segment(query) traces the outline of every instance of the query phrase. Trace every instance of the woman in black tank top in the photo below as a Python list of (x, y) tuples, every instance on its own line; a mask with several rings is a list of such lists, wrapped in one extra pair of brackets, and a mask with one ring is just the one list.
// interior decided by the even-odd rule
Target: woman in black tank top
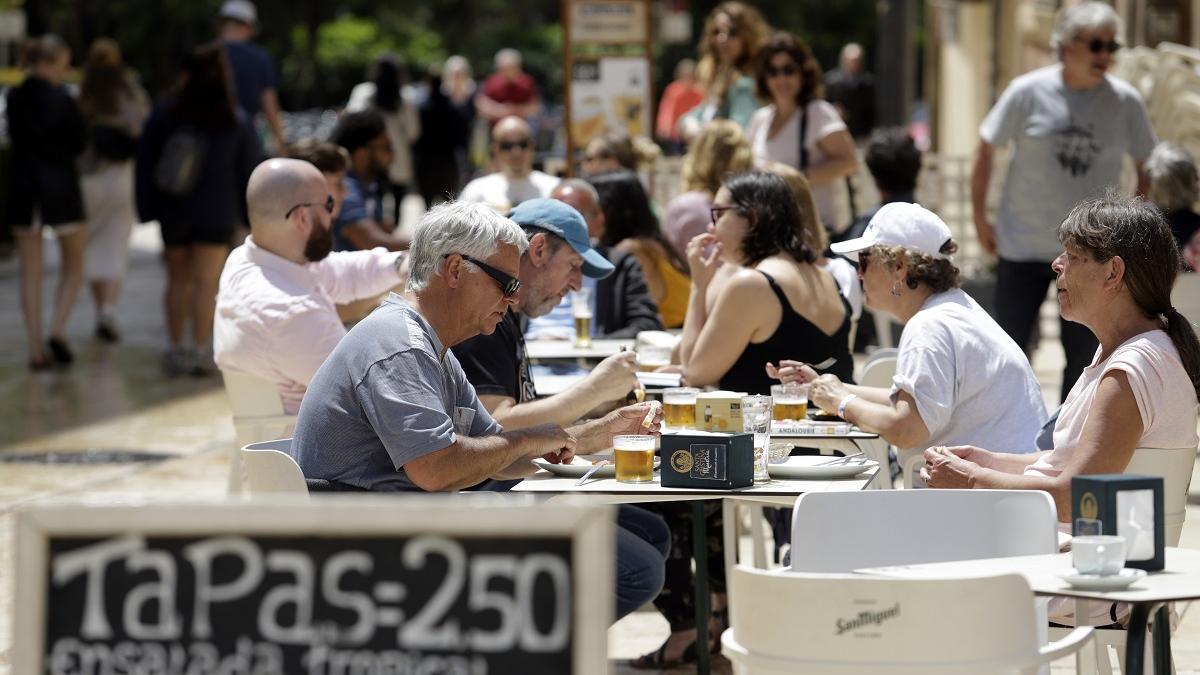
[[(693, 288), (679, 353), (687, 380), (695, 386), (715, 384), (724, 389), (767, 394), (773, 381), (766, 375), (765, 364), (783, 358), (797, 358), (812, 363), (834, 359), (828, 371), (846, 379), (852, 375), (853, 362), (849, 352), (850, 309), (830, 275), (816, 267), (817, 253), (808, 245), (799, 224), (803, 221), (793, 189), (779, 175), (763, 172), (749, 172), (730, 177), (714, 199), (710, 232), (694, 238), (687, 248)], [(707, 285), (720, 262), (751, 268), (735, 274), (721, 290), (709, 316), (703, 301)], [(806, 306), (794, 306), (783, 289), (790, 284), (780, 274), (789, 276), (794, 269), (806, 287), (800, 289)], [(772, 326), (774, 307), (779, 307), (779, 322)]]

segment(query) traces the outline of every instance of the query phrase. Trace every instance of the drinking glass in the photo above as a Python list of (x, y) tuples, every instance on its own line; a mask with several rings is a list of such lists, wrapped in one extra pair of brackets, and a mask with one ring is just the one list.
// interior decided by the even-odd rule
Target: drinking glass
[(652, 372), (660, 367), (670, 365), (671, 352), (671, 348), (662, 346), (642, 346), (637, 348), (637, 355), (638, 369), (643, 372)]
[(754, 434), (754, 482), (759, 483), (769, 482), (770, 478), (767, 467), (769, 462), (770, 428), (772, 417), (772, 396), (747, 396), (742, 398), (743, 431)]
[(666, 389), (663, 393), (664, 425), (672, 429), (696, 429), (695, 407), (697, 396), (700, 392), (698, 388), (684, 387)]
[(579, 348), (587, 348), (591, 346), (591, 327), (593, 315), (591, 300), (591, 288), (582, 288), (572, 293), (572, 311), (575, 328), (575, 346)]
[(773, 400), (773, 419), (777, 421), (791, 421), (799, 422), (807, 420), (807, 411), (809, 384), (787, 383), (786, 384), (771, 385), (771, 396)]
[(655, 437), (648, 435), (621, 435), (613, 437), (616, 481), (627, 483), (647, 483), (653, 481), (653, 465), (655, 449)]

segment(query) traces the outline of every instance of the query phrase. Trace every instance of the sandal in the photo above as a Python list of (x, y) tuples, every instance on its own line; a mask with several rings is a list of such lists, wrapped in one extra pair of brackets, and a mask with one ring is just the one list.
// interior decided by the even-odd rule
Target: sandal
[[(659, 669), (672, 668), (697, 662), (696, 644), (694, 640), (685, 647), (679, 659), (672, 661), (666, 660), (666, 651), (669, 639), (656, 651), (642, 656), (630, 662), (631, 666), (637, 669)], [(719, 654), (721, 645), (720, 641), (721, 635), (728, 626), (728, 607), (718, 610), (713, 610), (709, 633), (709, 654)]]

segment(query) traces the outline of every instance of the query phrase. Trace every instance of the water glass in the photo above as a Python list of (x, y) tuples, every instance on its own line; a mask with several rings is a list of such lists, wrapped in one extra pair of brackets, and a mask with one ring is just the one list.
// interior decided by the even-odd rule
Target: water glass
[(770, 428), (772, 417), (772, 396), (747, 396), (742, 398), (743, 431), (754, 434), (754, 482), (759, 483), (770, 482), (770, 477), (768, 471), (770, 436)]

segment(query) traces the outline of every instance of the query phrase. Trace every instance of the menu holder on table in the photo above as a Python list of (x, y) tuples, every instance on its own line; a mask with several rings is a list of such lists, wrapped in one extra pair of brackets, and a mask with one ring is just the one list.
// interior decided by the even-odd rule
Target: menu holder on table
[(848, 434), (856, 430), (852, 425), (846, 422), (838, 422), (798, 421), (786, 420), (788, 421), (772, 421), (772, 433), (780, 434), (801, 435), (843, 435)]

